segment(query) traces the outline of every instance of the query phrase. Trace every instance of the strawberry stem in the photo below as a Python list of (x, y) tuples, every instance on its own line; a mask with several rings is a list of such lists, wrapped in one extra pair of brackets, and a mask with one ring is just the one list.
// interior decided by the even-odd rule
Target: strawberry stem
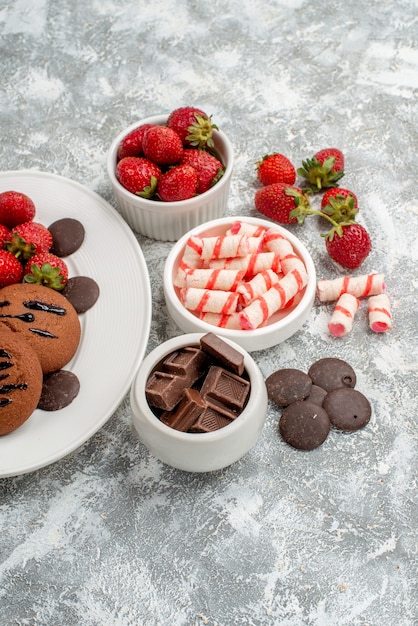
[(313, 209), (306, 205), (301, 204), (291, 211), (290, 216), (292, 218), (297, 218), (299, 224), (303, 225), (306, 217), (309, 215), (317, 215), (327, 220), (331, 223), (332, 227), (328, 232), (322, 235), (323, 237), (328, 238), (332, 240), (336, 232), (341, 238), (343, 231), (342, 227), (353, 223), (355, 220), (349, 220), (342, 222), (337, 222), (329, 215), (320, 211)]

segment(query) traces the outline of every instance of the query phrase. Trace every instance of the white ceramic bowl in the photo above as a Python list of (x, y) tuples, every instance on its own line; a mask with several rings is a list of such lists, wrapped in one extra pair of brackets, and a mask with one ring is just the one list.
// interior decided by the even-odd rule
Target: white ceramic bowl
[(140, 439), (155, 457), (174, 468), (191, 472), (207, 472), (221, 469), (232, 464), (244, 456), (258, 440), (264, 425), (267, 409), (267, 392), (263, 377), (253, 358), (239, 346), (227, 340), (236, 349), (244, 354), (244, 366), (250, 380), (251, 388), (249, 399), (242, 413), (230, 424), (218, 430), (208, 433), (186, 433), (178, 431), (162, 423), (149, 407), (145, 392), (147, 379), (157, 364), (173, 351), (186, 346), (198, 346), (202, 333), (192, 333), (173, 338), (154, 349), (142, 362), (131, 388), (130, 399), (133, 423)]
[[(316, 273), (312, 258), (306, 248), (299, 239), (287, 230), (273, 222), (251, 217), (234, 216), (221, 218), (209, 222), (191, 230), (182, 237), (173, 247), (166, 260), (164, 271), (164, 291), (167, 308), (172, 320), (185, 332), (214, 332), (223, 338), (227, 337), (250, 352), (269, 348), (286, 340), (298, 331), (309, 317), (315, 297), (316, 283)], [(240, 330), (219, 328), (203, 321), (184, 307), (179, 296), (179, 289), (175, 287), (174, 280), (188, 239), (193, 235), (208, 237), (222, 235), (237, 220), (252, 224), (275, 229), (289, 240), (294, 250), (304, 262), (308, 275), (308, 283), (304, 290), (302, 298), (295, 307), (276, 312), (265, 325), (253, 330)]]
[(107, 156), (107, 170), (120, 211), (126, 222), (137, 232), (154, 239), (165, 241), (176, 241), (189, 230), (202, 223), (222, 216), (226, 209), (231, 179), (234, 157), (232, 145), (224, 133), (214, 129), (213, 136), (215, 147), (225, 167), (225, 172), (221, 179), (210, 189), (204, 193), (187, 200), (176, 202), (163, 202), (142, 198), (126, 190), (118, 181), (115, 174), (117, 150), (121, 140), (129, 133), (141, 125), (146, 124), (166, 124), (167, 116), (159, 115), (142, 119), (126, 128), (114, 139)]

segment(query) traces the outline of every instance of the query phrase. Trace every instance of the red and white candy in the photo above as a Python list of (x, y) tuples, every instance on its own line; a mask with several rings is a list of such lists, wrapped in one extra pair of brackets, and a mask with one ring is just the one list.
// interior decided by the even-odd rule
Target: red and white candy
[(303, 289), (307, 283), (307, 274), (304, 270), (302, 274), (297, 270), (292, 270), (275, 284), (264, 294), (260, 296), (248, 305), (240, 314), (240, 324), (243, 329), (254, 329), (259, 327), (271, 317), (275, 313), (286, 306), (287, 302)]
[(265, 270), (270, 269), (277, 273), (281, 273), (281, 265), (279, 256), (272, 252), (261, 252), (257, 253), (252, 253), (245, 257), (239, 257), (224, 259), (216, 259), (209, 262), (209, 267), (217, 269), (221, 268), (228, 269), (245, 270), (245, 275), (248, 277), (252, 277)]
[(179, 291), (179, 297), (184, 306), (204, 321), (215, 326), (232, 329), (254, 329), (267, 322), (276, 311), (296, 305), (300, 300), (307, 282), (306, 266), (295, 252), (290, 242), (276, 231), (237, 220), (223, 235), (212, 237), (203, 237), (193, 236), (187, 242), (174, 282)]
[(375, 332), (382, 333), (392, 329), (392, 320), (390, 300), (386, 294), (380, 294), (369, 298), (368, 305), (369, 327)]
[(175, 281), (175, 285), (182, 288), (187, 288), (191, 287), (205, 289), (212, 289), (226, 291), (236, 291), (241, 284), (245, 274), (245, 270), (212, 269), (200, 268), (179, 270)]
[(237, 310), (238, 300), (238, 293), (218, 290), (192, 288), (187, 288), (181, 289), (180, 293), (182, 302), (187, 309), (198, 313), (205, 312), (220, 313), (224, 315), (233, 313)]
[(368, 275), (340, 277), (332, 280), (322, 280), (318, 281), (317, 286), (318, 297), (321, 302), (332, 301), (337, 300), (344, 293), (348, 293), (358, 298), (381, 294), (385, 290), (384, 278), (383, 274), (372, 273)]
[(239, 301), (243, 306), (247, 306), (254, 300), (265, 293), (275, 284), (279, 281), (279, 275), (270, 269), (268, 269), (259, 273), (250, 280), (248, 282), (242, 283), (237, 287), (237, 291), (239, 294)]
[(346, 335), (352, 328), (355, 315), (361, 302), (354, 296), (348, 293), (344, 293), (339, 297), (330, 320), (329, 319), (328, 328), (331, 334), (336, 337), (340, 337)]

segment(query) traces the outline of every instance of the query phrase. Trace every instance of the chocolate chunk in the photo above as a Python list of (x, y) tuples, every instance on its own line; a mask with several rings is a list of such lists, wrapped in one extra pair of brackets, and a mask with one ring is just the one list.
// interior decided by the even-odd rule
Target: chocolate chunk
[(304, 450), (313, 450), (322, 444), (326, 439), (330, 430), (330, 420), (326, 411), (321, 407), (310, 402), (301, 400), (295, 402), (284, 408), (279, 424), (279, 431), (285, 442), (297, 449)]
[(152, 373), (148, 379), (146, 386), (146, 395), (148, 403), (153, 407), (167, 411), (171, 411), (182, 399), (184, 390), (193, 386), (205, 372), (209, 366), (209, 361), (207, 355), (198, 348), (192, 347), (185, 347), (170, 354), (163, 360), (158, 369)]
[(371, 415), (371, 406), (367, 398), (360, 392), (351, 388), (338, 388), (328, 393), (324, 399), (323, 406), (329, 416), (331, 423), (337, 428), (346, 431), (354, 431), (363, 428), (369, 422)]
[(311, 389), (309, 395), (304, 399), (306, 400), (318, 405), (318, 406), (322, 406), (323, 402), (324, 399), (327, 394), (327, 391), (320, 387), (312, 384)]
[(79, 393), (80, 385), (78, 377), (73, 372), (66, 370), (59, 370), (44, 377), (41, 395), (38, 405), (38, 408), (45, 411), (54, 411), (59, 410), (69, 405)]
[(320, 386), (328, 392), (334, 389), (344, 387), (353, 388), (356, 383), (356, 375), (352, 367), (347, 363), (340, 359), (330, 357), (321, 359), (312, 364), (308, 371), (308, 374), (314, 384)]
[(289, 368), (284, 368), (277, 371), (270, 375), (266, 380), (267, 393), (269, 398), (280, 406), (287, 406), (293, 402), (304, 399), (309, 395), (312, 386), (312, 382), (309, 376), (301, 370)]
[[(202, 340), (200, 347), (188, 346), (172, 352), (160, 361), (146, 382), (145, 392), (148, 403), (156, 415), (165, 424), (181, 431), (193, 433), (205, 433), (212, 432), (229, 424), (242, 412), (248, 400), (251, 385), (244, 369), (241, 376), (235, 372), (242, 370), (244, 356), (235, 349), (231, 350), (229, 344), (208, 333)], [(220, 363), (226, 363), (224, 368)]]
[(204, 399), (211, 402), (216, 405), (222, 405), (236, 412), (241, 412), (244, 407), (249, 394), (250, 384), (247, 380), (225, 369), (218, 366), (211, 366), (207, 375), (201, 389), (201, 394)]
[(232, 420), (225, 415), (220, 408), (218, 409), (212, 406), (208, 406), (194, 423), (190, 430), (193, 433), (206, 433), (215, 431), (226, 426), (231, 423)]
[(51, 248), (51, 252), (56, 255), (62, 257), (68, 256), (78, 250), (84, 240), (85, 234), (85, 230), (82, 224), (77, 219), (71, 218), (63, 218), (52, 223), (48, 228), (53, 238), (53, 243)]
[(64, 288), (61, 292), (73, 306), (79, 314), (83, 313), (91, 308), (97, 300), (100, 292), (99, 287), (94, 279), (84, 276), (74, 276), (76, 277), (69, 278)]
[(194, 389), (185, 388), (183, 397), (178, 406), (173, 412), (167, 411), (161, 415), (161, 421), (167, 425), (179, 431), (187, 432), (192, 427), (194, 423), (206, 408), (206, 404), (201, 397), (199, 392)]
[(150, 376), (147, 381), (146, 388), (146, 397), (149, 404), (153, 407), (167, 411), (171, 411), (181, 401), (185, 387), (189, 386), (185, 382), (185, 378), (173, 375), (165, 372), (155, 371)]
[(241, 376), (244, 371), (244, 355), (219, 337), (213, 333), (208, 333), (200, 339), (200, 345), (203, 350), (221, 364), (225, 368)]
[(190, 382), (192, 384), (202, 375), (209, 366), (209, 360), (203, 351), (195, 347), (185, 347), (168, 355), (162, 363), (162, 369), (169, 373), (187, 378)]

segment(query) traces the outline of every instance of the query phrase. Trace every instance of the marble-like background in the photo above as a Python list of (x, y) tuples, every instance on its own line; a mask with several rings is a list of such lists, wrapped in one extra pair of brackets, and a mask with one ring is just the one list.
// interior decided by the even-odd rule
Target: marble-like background
[[(326, 326), (331, 308), (316, 305), (303, 329), (284, 344), (254, 355), (265, 377), (283, 365), (306, 370), (315, 359), (330, 355), (348, 360), (358, 373), (358, 387), (373, 403), (373, 418), (365, 430), (347, 436), (333, 431), (323, 446), (309, 454), (286, 447), (277, 433), (279, 412), (271, 405), (261, 439), (245, 458), (225, 470), (194, 476), (164, 466), (146, 451), (132, 430), (127, 397), (107, 424), (77, 451), (53, 465), (27, 475), (0, 479), (0, 626), (202, 626), (418, 626), (417, 461), (417, 290), (418, 6), (417, 0), (269, 0), (136, 0), (3, 0), (0, 7), (0, 171), (30, 168), (59, 174), (79, 181), (115, 205), (105, 168), (106, 152), (114, 136), (135, 120), (191, 103), (206, 110), (231, 139), (236, 155), (228, 214), (254, 214), (255, 161), (270, 151), (285, 152), (296, 165), (322, 147), (337, 146), (346, 153), (346, 185), (359, 195), (361, 209), (359, 220), (371, 233), (374, 248), (361, 271), (384, 271), (393, 307), (394, 331), (380, 337), (368, 331), (365, 307), (360, 310), (352, 334), (338, 341), (328, 336)], [(172, 245), (137, 236), (149, 268), (153, 299), (153, 319), (147, 351), (180, 331), (167, 317), (161, 289), (164, 260)], [(343, 273), (326, 257), (318, 223), (314, 220), (291, 229), (311, 250), (319, 277), (332, 278)]]

